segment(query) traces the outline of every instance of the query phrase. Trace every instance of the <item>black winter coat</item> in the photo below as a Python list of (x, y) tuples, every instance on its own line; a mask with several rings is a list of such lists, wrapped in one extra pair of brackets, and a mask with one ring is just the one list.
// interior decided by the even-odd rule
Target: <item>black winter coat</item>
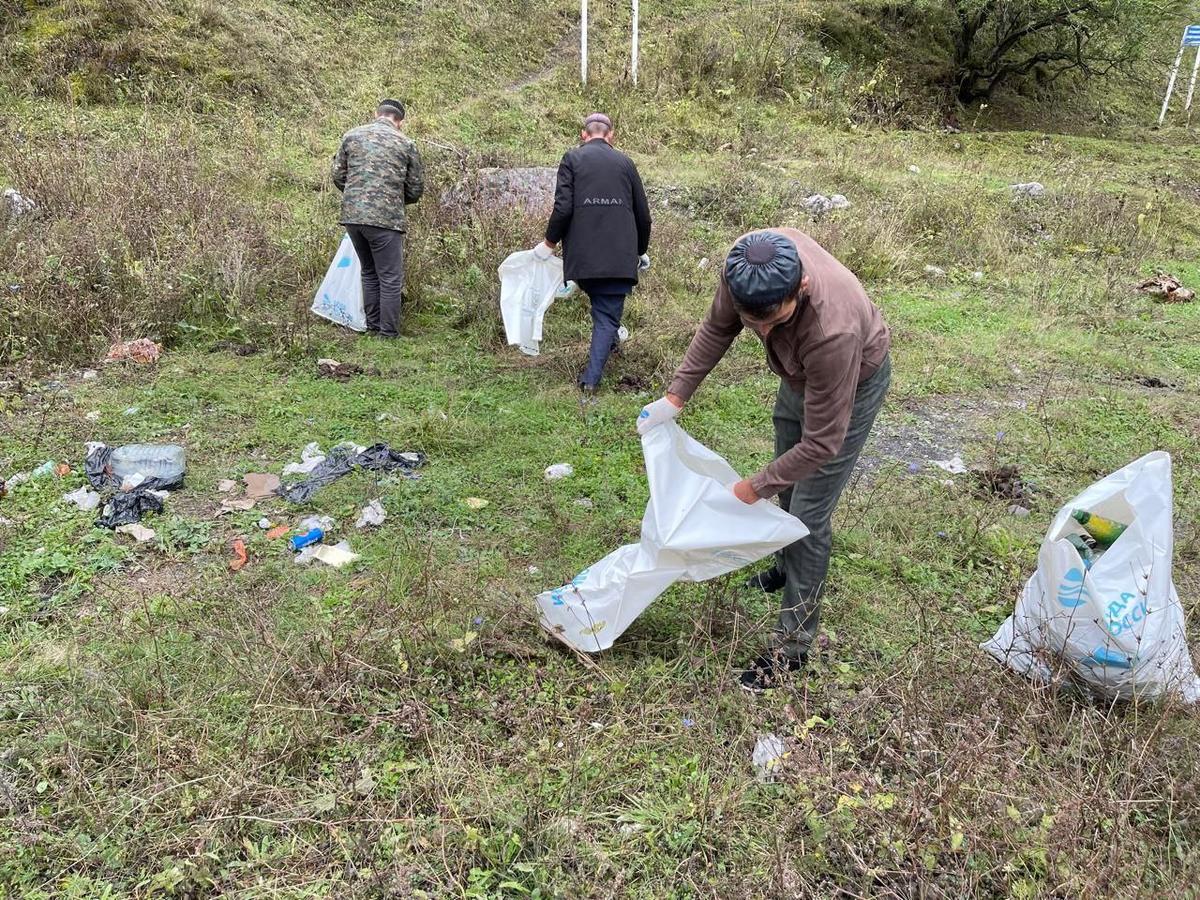
[(564, 276), (567, 280), (617, 278), (637, 281), (639, 257), (648, 251), (651, 229), (651, 216), (643, 185), (634, 163), (625, 155), (601, 139), (594, 139), (567, 152), (559, 165), (554, 206), (545, 235), (548, 241), (563, 244)]

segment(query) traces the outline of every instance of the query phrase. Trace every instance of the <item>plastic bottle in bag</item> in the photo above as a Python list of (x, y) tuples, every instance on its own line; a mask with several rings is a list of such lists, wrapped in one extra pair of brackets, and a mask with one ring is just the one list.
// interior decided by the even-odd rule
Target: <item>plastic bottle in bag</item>
[(1106, 548), (1112, 545), (1129, 526), (1084, 510), (1073, 509), (1071, 515), (1096, 541), (1101, 547)]
[(172, 482), (181, 478), (185, 471), (185, 450), (182, 446), (172, 445), (134, 444), (119, 447), (113, 450), (110, 460), (112, 472), (119, 479), (128, 479), (140, 474), (147, 480), (156, 479), (166, 482)]
[(1084, 537), (1076, 534), (1068, 534), (1065, 539), (1077, 550), (1086, 569), (1090, 569), (1095, 560), (1095, 554), (1092, 548)]

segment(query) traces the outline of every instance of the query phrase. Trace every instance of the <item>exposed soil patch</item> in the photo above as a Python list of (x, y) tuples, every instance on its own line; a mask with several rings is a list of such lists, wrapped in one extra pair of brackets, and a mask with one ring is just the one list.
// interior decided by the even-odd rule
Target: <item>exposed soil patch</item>
[(977, 490), (980, 495), (1014, 501), (1027, 501), (1031, 498), (1033, 491), (1032, 485), (1022, 479), (1018, 467), (1014, 465), (1005, 465), (999, 467), (977, 471), (975, 475), (977, 482)]
[(883, 414), (877, 421), (858, 465), (870, 472), (895, 462), (922, 464), (932, 460), (944, 460), (962, 454), (965, 446), (984, 440), (995, 431), (995, 422), (998, 412), (1008, 408), (1019, 408), (1023, 401), (1003, 401), (987, 398), (935, 397), (903, 402), (900, 410)]

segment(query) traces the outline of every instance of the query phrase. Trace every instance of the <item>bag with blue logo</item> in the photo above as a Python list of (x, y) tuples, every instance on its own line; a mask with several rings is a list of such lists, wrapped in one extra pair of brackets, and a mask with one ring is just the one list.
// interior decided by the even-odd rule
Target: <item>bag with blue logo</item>
[(585, 652), (606, 650), (659, 595), (676, 581), (704, 581), (729, 573), (763, 558), (807, 536), (809, 532), (801, 521), (764, 499), (750, 506), (733, 495), (732, 486), (741, 478), (725, 460), (689, 436), (673, 421), (650, 430), (641, 439), (651, 495), (642, 522), (640, 543), (624, 545), (575, 577), (571, 583), (537, 596), (542, 626), (562, 641)]
[(315, 314), (335, 323), (359, 332), (366, 332), (366, 321), (363, 307), (360, 263), (349, 237), (345, 234), (330, 267), (316, 293), (311, 311)]
[[(1184, 613), (1172, 581), (1173, 532), (1171, 459), (1166, 452), (1152, 452), (1094, 484), (1063, 506), (1054, 520), (1040, 548), (1037, 571), (1028, 582), (1014, 612), (982, 648), (1014, 671), (1042, 684), (1052, 684), (1066, 674), (1109, 698), (1155, 698), (1173, 695), (1190, 702), (1200, 701), (1200, 680), (1195, 675), (1185, 635)], [(1129, 526), (1095, 561), (1086, 561), (1068, 538), (1087, 534), (1071, 513), (1081, 509)]]

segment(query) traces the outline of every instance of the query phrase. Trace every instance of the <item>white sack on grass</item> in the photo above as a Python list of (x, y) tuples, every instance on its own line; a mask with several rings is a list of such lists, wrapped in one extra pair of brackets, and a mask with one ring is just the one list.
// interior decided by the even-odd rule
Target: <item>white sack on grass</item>
[(366, 332), (366, 322), (362, 295), (360, 263), (349, 237), (345, 235), (323, 280), (316, 293), (311, 310), (316, 315), (359, 332)]
[(605, 650), (674, 581), (706, 581), (753, 563), (808, 535), (808, 530), (799, 520), (764, 499), (750, 506), (739, 500), (730, 489), (741, 478), (725, 460), (686, 434), (674, 421), (651, 430), (641, 438), (651, 496), (644, 515), (640, 543), (623, 546), (575, 577), (570, 584), (541, 594), (536, 598), (543, 626), (574, 647), (590, 653)]
[[(1171, 460), (1166, 452), (1152, 452), (1092, 485), (1060, 509), (1041, 546), (1036, 573), (1029, 580), (1013, 614), (982, 648), (1015, 671), (1041, 683), (1050, 683), (1059, 668), (1072, 673), (1104, 696), (1156, 698), (1172, 693), (1190, 702), (1200, 701), (1200, 680), (1195, 675), (1186, 640), (1183, 611), (1172, 581), (1173, 530)], [(1079, 508), (1130, 525), (1114, 544), (1087, 569), (1065, 535), (1085, 533), (1070, 513)]]
[(498, 268), (501, 285), (500, 307), (508, 344), (517, 346), (525, 355), (536, 356), (540, 354), (539, 345), (542, 338), (542, 325), (545, 314), (555, 299), (556, 291), (563, 285), (563, 261), (555, 255), (546, 260), (538, 260), (533, 250), (511, 253)]

